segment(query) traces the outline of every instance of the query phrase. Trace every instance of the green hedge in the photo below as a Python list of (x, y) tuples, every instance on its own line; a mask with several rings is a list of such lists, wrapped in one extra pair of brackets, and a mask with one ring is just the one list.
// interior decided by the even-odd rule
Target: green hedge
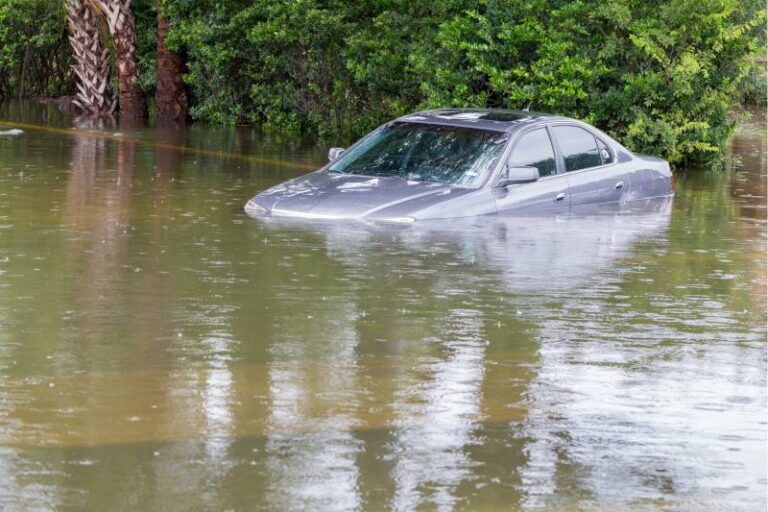
[[(63, 0), (0, 0), (0, 99), (9, 96), (34, 96), (57, 95), (69, 91), (73, 84), (73, 74), (71, 70), (71, 49), (68, 41)], [(25, 79), (22, 84), (22, 73)]]
[[(218, 123), (254, 123), (281, 130), (312, 131), (350, 139), (393, 117), (416, 109), (450, 106), (479, 106), (530, 109), (579, 117), (606, 130), (634, 150), (662, 155), (677, 163), (715, 158), (734, 127), (734, 109), (741, 101), (765, 102), (765, 70), (755, 57), (765, 53), (765, 11), (760, 0), (520, 0), (407, 0), (163, 0), (172, 24), (168, 45), (186, 53), (190, 63), (186, 79), (192, 92), (193, 118)], [(30, 46), (32, 54), (25, 87), (27, 95), (62, 94), (73, 90), (62, 0), (0, 0), (0, 97), (17, 93), (24, 54)], [(134, 0), (143, 88), (153, 96), (156, 0)]]
[(530, 109), (573, 116), (598, 125), (635, 150), (663, 155), (675, 162), (702, 160), (717, 154), (734, 126), (729, 113), (744, 96), (756, 64), (755, 55), (763, 51), (765, 12), (756, 0), (673, 0), (478, 1), (370, 0), (354, 2), (311, 0), (276, 0), (196, 2), (176, 0), (170, 4), (175, 24), (170, 43), (189, 52), (190, 70), (187, 80), (193, 92), (193, 117), (209, 121), (261, 123), (267, 126), (357, 136), (388, 118), (416, 109), (443, 106), (480, 106)]

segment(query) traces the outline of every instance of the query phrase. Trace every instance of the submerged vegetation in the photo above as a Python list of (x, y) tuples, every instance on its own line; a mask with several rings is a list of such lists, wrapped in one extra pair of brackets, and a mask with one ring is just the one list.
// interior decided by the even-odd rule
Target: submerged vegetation
[[(765, 10), (757, 0), (679, 0), (666, 2), (627, 0), (492, 1), (460, 0), (445, 1), (403, 0), (345, 2), (329, 0), (165, 0), (162, 7), (168, 28), (164, 43), (187, 61), (178, 67), (188, 90), (191, 118), (218, 123), (257, 123), (268, 127), (357, 136), (391, 117), (420, 108), (452, 106), (527, 108), (581, 118), (606, 130), (634, 150), (664, 155), (674, 162), (702, 160), (717, 155), (736, 122), (730, 112), (742, 101), (765, 101), (765, 66), (757, 58), (765, 49)], [(0, 95), (58, 95), (74, 93), (63, 2), (55, 0), (0, 0)], [(169, 79), (155, 80), (157, 3), (137, 0), (131, 6), (136, 22), (139, 81), (148, 98), (154, 96), (156, 83), (168, 83)]]

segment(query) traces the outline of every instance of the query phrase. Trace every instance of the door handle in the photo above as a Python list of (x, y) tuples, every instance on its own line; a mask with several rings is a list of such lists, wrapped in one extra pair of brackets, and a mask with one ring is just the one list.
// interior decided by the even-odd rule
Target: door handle
[(560, 192), (562, 193), (558, 193), (555, 197), (554, 200), (557, 202), (563, 201), (565, 199), (566, 195), (564, 192)]
[(618, 181), (614, 186), (615, 189), (618, 190), (622, 190), (624, 187), (624, 182), (622, 181)]

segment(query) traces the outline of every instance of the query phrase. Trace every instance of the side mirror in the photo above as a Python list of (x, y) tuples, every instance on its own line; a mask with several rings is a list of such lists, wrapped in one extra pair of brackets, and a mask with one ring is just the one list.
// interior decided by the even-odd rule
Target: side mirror
[(498, 185), (500, 187), (504, 187), (508, 185), (515, 184), (530, 183), (538, 180), (540, 176), (539, 171), (536, 167), (525, 166), (521, 167), (506, 167)]
[(340, 157), (341, 157), (345, 150), (345, 148), (335, 147), (329, 149), (328, 154), (328, 162), (332, 162), (336, 160)]

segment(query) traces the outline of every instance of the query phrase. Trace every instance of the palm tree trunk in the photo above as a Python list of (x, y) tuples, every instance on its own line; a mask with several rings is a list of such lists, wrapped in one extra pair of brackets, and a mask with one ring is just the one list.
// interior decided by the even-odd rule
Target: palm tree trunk
[(185, 85), (182, 77), (186, 70), (186, 66), (183, 55), (168, 48), (165, 43), (165, 39), (168, 32), (169, 24), (168, 18), (163, 14), (162, 0), (158, 0), (157, 52), (157, 76), (156, 99), (158, 121), (172, 121), (185, 119), (187, 115), (188, 105)]
[(109, 85), (109, 57), (108, 50), (102, 46), (100, 38), (99, 19), (87, 0), (66, 0), (66, 4), (70, 34), (69, 38), (74, 54), (75, 63), (73, 69), (78, 78), (77, 86), (78, 90), (73, 101), (83, 114), (91, 116), (112, 113), (115, 107), (115, 103)]
[(147, 116), (146, 101), (139, 84), (139, 70), (136, 46), (136, 38), (134, 18), (130, 9), (131, 0), (92, 0), (105, 15), (107, 24), (115, 46), (115, 58), (118, 71), (118, 90), (120, 114), (122, 118), (143, 118)]

